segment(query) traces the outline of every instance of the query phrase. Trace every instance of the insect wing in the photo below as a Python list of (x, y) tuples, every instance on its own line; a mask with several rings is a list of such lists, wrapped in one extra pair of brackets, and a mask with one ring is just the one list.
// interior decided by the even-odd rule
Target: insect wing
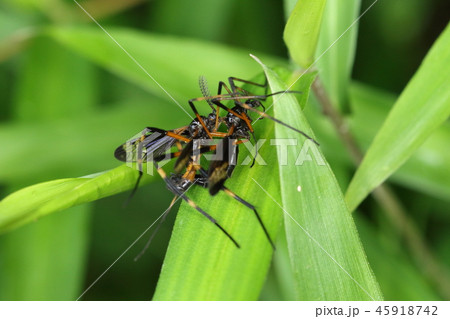
[(114, 154), (117, 159), (124, 162), (134, 162), (141, 161), (145, 162), (152, 161), (153, 158), (160, 157), (166, 153), (174, 144), (177, 140), (159, 132), (155, 132), (147, 128), (141, 132), (137, 138), (133, 138), (128, 141), (117, 148)]
[(210, 165), (208, 173), (208, 185), (210, 194), (213, 195), (220, 191), (226, 180), (231, 174), (233, 170), (236, 165), (235, 160), (237, 157), (237, 145), (233, 143), (229, 137), (225, 137), (217, 146), (216, 151), (216, 156), (219, 157), (217, 160), (213, 160)]

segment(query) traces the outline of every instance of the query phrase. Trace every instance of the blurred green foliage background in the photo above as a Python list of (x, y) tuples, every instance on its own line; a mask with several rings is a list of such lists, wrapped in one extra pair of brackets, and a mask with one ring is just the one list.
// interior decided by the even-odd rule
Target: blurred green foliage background
[[(120, 164), (113, 157), (113, 149), (146, 126), (155, 126), (168, 129), (184, 125), (187, 119), (170, 100), (136, 85), (45, 35), (46, 29), (77, 25), (98, 28), (74, 2), (69, 0), (3, 0), (0, 5), (0, 146), (0, 199), (18, 189), (36, 183), (58, 178), (83, 176), (113, 168)], [(127, 207), (122, 207), (129, 194), (121, 194), (54, 214), (0, 237), (0, 300), (74, 300), (110, 266), (119, 256), (167, 207), (172, 196), (158, 178), (141, 188)], [(114, 27), (126, 27), (150, 33), (216, 43), (247, 53), (265, 54), (281, 61), (289, 59), (282, 35), (285, 23), (285, 14), (280, 1), (199, 0), (194, 2), (178, 0), (154, 1), (130, 0), (88, 0), (79, 2), (108, 30)], [(389, 107), (417, 69), (423, 58), (448, 21), (449, 3), (444, 0), (423, 1), (381, 0), (360, 20), (353, 76), (354, 81), (382, 90), (379, 94)], [(379, 211), (377, 204), (370, 197), (362, 205), (357, 220), (358, 229), (368, 256), (386, 299), (443, 299), (404, 251), (395, 231)], [(132, 261), (146, 243), (144, 238), (122, 257), (82, 298), (88, 300), (149, 300), (153, 294), (169, 239), (175, 214), (171, 214), (147, 252), (138, 262)], [(448, 198), (433, 195), (408, 186), (408, 179), (393, 187), (442, 262), (450, 267)], [(185, 89), (177, 94), (177, 100), (184, 102), (201, 94), (197, 88), (197, 76), (204, 75), (210, 79), (238, 76), (249, 79), (256, 74), (258, 68), (252, 65), (252, 75), (244, 68), (240, 74), (210, 74), (208, 69), (189, 70), (191, 78), (178, 84)], [(263, 291), (261, 299), (283, 299), (283, 293), (275, 288), (270, 275), (267, 286)], [(162, 57), (161, 63), (170, 64), (171, 52), (161, 52), (162, 48), (152, 47), (149, 51)], [(177, 82), (178, 78), (166, 79), (164, 74), (154, 74), (150, 65), (148, 70), (156, 79)], [(401, 273), (406, 287), (400, 289), (394, 277)], [(388, 265), (382, 262), (387, 255), (398, 262)], [(372, 0), (362, 0), (362, 10), (372, 4)], [(346, 184), (345, 177), (341, 177), (341, 186)]]

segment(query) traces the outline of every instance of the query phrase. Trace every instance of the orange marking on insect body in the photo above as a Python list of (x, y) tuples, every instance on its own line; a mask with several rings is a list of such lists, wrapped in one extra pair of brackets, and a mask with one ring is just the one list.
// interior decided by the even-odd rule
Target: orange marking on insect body
[(157, 170), (160, 175), (164, 180), (165, 178), (166, 180), (167, 176), (165, 172), (162, 168), (158, 168)]

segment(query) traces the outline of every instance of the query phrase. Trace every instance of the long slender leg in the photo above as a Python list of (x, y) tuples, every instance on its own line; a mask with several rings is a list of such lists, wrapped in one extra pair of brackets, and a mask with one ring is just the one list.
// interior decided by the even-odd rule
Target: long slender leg
[(165, 182), (170, 191), (171, 191), (177, 196), (181, 197), (185, 201), (192, 207), (204, 216), (224, 233), (233, 243), (238, 249), (240, 246), (234, 238), (216, 221), (213, 217), (203, 210), (194, 202), (190, 199), (173, 184), (167, 176), (164, 170), (157, 165), (157, 163), (154, 163), (155, 167), (157, 171), (161, 177)]
[(239, 91), (247, 95), (248, 95), (249, 92), (239, 87), (235, 84), (235, 81), (252, 85), (265, 88), (265, 93), (267, 93), (268, 85), (267, 79), (265, 76), (265, 83), (263, 84), (258, 83), (251, 81), (246, 80), (234, 77), (229, 77), (228, 80), (232, 89), (234, 93), (238, 93), (236, 92)]
[[(263, 222), (259, 214), (254, 206), (240, 197), (229, 189), (226, 186), (222, 185), (221, 190), (223, 191), (229, 196), (233, 198), (249, 208), (252, 209), (267, 238), (274, 250), (275, 246), (270, 236), (268, 231)], [(205, 170), (201, 168), (200, 170), (201, 176), (206, 177), (208, 176), (208, 174)], [(207, 188), (209, 186), (206, 184), (202, 184), (203, 187)]]
[(140, 181), (142, 177), (143, 173), (142, 171), (139, 171), (139, 174), (135, 184), (131, 192), (126, 200), (123, 205), (123, 207), (129, 206), (128, 205), (129, 203), (134, 196), (138, 188)]
[(195, 106), (193, 102), (196, 101), (204, 100), (208, 100), (209, 99), (204, 97), (202, 98), (195, 98), (188, 101), (189, 104), (192, 110), (196, 116), (206, 133), (209, 137), (211, 140), (212, 138), (212, 137), (209, 130), (208, 129), (199, 113)]
[(143, 174), (143, 146), (141, 142), (138, 143), (137, 151), (137, 155), (136, 162), (137, 160), (138, 170), (139, 174), (135, 184), (132, 191), (128, 197), (124, 204), (124, 207), (128, 205), (131, 199), (132, 199), (136, 192)]
[(229, 77), (228, 80), (232, 88), (236, 88), (237, 87), (234, 82), (239, 82), (248, 84), (261, 87), (267, 87), (267, 78), (265, 78), (265, 82), (266, 83), (262, 84), (255, 82), (238, 78), (234, 77)]
[(163, 223), (168, 215), (175, 202), (178, 197), (179, 196), (175, 196), (172, 201), (170, 205), (166, 211), (160, 219), (157, 226), (153, 231), (149, 239), (144, 247), (140, 252), (134, 259), (135, 262), (142, 257), (142, 256), (146, 251), (150, 245), (153, 239)]
[(235, 199), (247, 207), (253, 210), (253, 211), (267, 238), (269, 242), (275, 251), (275, 246), (270, 236), (268, 231), (265, 226), (259, 214), (254, 206), (240, 197), (225, 186), (222, 186), (222, 189), (226, 194)]
[[(239, 114), (227, 107), (223, 104), (218, 101), (220, 100), (213, 100), (214, 105), (215, 104), (219, 107), (236, 116), (244, 121), (249, 129), (249, 131), (253, 138), (256, 144), (256, 137), (255, 137), (253, 128), (249, 118), (244, 114), (246, 113), (240, 114)], [(258, 149), (256, 149), (256, 152), (253, 158), (252, 163), (250, 167), (253, 167), (255, 163), (256, 158), (258, 154)]]
[[(218, 98), (211, 101), (219, 107), (223, 109), (241, 119), (246, 123), (250, 131), (253, 132), (253, 129), (250, 121), (248, 117), (238, 113), (227, 107), (227, 106), (220, 102), (223, 99)], [(237, 97), (229, 100), (236, 100), (239, 98)]]
[[(258, 114), (262, 117), (271, 119), (271, 120), (291, 129), (301, 134), (315, 143), (315, 144), (320, 145), (317, 141), (304, 132), (293, 127), (271, 116), (266, 113), (254, 108), (247, 104), (241, 102), (240, 104), (242, 107)], [(228, 97), (223, 97), (223, 96), (216, 99), (212, 100), (215, 105), (220, 99), (220, 101), (225, 100), (230, 100), (251, 99), (258, 99), (262, 96), (250, 96)]]
[(175, 133), (174, 132), (161, 129), (152, 127), (147, 127), (147, 129), (154, 131), (176, 139), (179, 140), (186, 142), (189, 142), (191, 139)]
[(222, 81), (220, 81), (219, 84), (218, 89), (218, 93), (216, 94), (221, 95), (222, 91), (222, 88), (226, 88), (224, 89), (229, 93), (227, 94), (232, 95), (233, 91), (230, 89), (228, 87), (226, 83)]

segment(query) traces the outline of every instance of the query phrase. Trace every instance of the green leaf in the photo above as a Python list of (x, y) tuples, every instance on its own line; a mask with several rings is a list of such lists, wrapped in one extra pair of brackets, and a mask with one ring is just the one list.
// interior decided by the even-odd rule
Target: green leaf
[[(0, 233), (6, 232), (28, 223), (46, 215), (63, 210), (76, 205), (93, 201), (125, 191), (132, 188), (136, 182), (138, 174), (137, 171), (125, 165), (123, 165), (104, 173), (96, 174), (99, 176), (61, 179), (37, 184), (20, 190), (4, 198), (0, 203)], [(141, 183), (143, 185), (153, 177), (144, 173)]]
[(355, 53), (358, 27), (357, 23), (353, 24), (357, 19), (360, 6), (360, 0), (328, 0), (324, 10), (321, 30), (316, 52), (316, 57), (320, 57), (316, 64), (318, 70), (323, 84), (334, 106), (342, 110), (347, 107), (348, 101), (348, 90)]
[[(59, 28), (49, 29), (48, 34), (56, 40), (116, 74), (129, 80), (163, 98), (170, 100), (165, 91), (169, 92), (190, 114), (191, 112), (185, 101), (201, 94), (198, 88), (198, 75), (204, 75), (212, 84), (231, 76), (246, 78), (257, 73), (258, 69), (249, 58), (247, 50), (234, 49), (227, 46), (190, 39), (171, 36), (165, 36), (140, 32), (134, 30), (121, 28), (108, 28), (109, 34), (142, 66), (143, 70), (109, 37), (97, 27), (86, 28)], [(286, 61), (276, 58), (268, 58), (272, 63), (284, 65)], [(162, 88), (151, 79), (149, 75), (156, 79)], [(198, 92), (194, 97), (191, 92)]]
[[(417, 150), (390, 178), (393, 182), (448, 201), (450, 198), (450, 169), (447, 168), (450, 161), (450, 150), (447, 146), (447, 141), (450, 140), (450, 126), (448, 122), (445, 122), (437, 129), (431, 135)], [(395, 95), (389, 94), (383, 91), (358, 83), (353, 83), (350, 89), (350, 97), (351, 107), (353, 111), (349, 119), (349, 127), (357, 139), (358, 143), (362, 149), (367, 149), (394, 104), (396, 99)], [(338, 154), (338, 149), (325, 154), (331, 156)]]
[[(382, 300), (382, 295), (371, 270), (357, 233), (354, 222), (347, 208), (338, 184), (319, 147), (302, 137), (300, 139), (284, 126), (277, 125), (275, 128), (277, 139), (289, 138), (301, 145), (291, 146), (287, 149), (287, 156), (280, 148), (278, 153), (279, 163), (286, 161), (287, 165), (279, 165), (282, 204), (285, 215), (285, 225), (289, 251), (296, 280), (296, 288), (299, 300)], [(275, 117), (303, 130), (308, 134), (313, 134), (296, 101), (292, 96), (286, 94), (275, 100)], [(265, 71), (272, 91), (286, 90), (286, 87), (272, 71), (264, 66)], [(265, 196), (274, 196), (268, 190)]]
[(346, 194), (346, 200), (350, 210), (354, 210), (369, 193), (386, 179), (408, 159), (435, 129), (445, 121), (450, 114), (450, 66), (447, 62), (450, 58), (450, 26), (447, 26), (427, 55), (422, 64), (399, 98), (371, 145), (351, 182)]
[(308, 68), (313, 62), (319, 35), (322, 17), (326, 2), (325, 0), (298, 0), (296, 5), (289, 18), (284, 31), (284, 39), (291, 55), (292, 59), (299, 65), (304, 68)]

